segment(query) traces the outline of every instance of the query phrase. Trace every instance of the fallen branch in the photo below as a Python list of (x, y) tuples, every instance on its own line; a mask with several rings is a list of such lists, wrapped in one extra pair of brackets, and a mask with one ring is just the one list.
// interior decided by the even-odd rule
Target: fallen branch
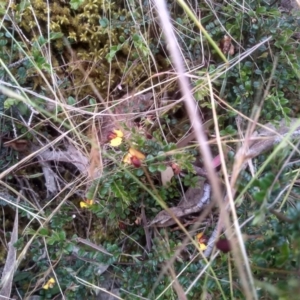
[(168, 211), (164, 210), (158, 213), (156, 217), (150, 222), (149, 226), (166, 227), (176, 224), (175, 218), (179, 218), (187, 215), (201, 211), (204, 207), (210, 203), (211, 191), (211, 186), (207, 182), (203, 182), (201, 188), (189, 188), (184, 196), (176, 207), (169, 208)]

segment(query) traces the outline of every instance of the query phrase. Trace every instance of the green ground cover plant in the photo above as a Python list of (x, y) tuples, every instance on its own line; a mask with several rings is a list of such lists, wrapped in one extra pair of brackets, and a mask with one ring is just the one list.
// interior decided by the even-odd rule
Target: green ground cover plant
[[(212, 1), (63, 0), (59, 1), (20, 0), (11, 2), (0, 1), (0, 170), (0, 270), (1, 276), (0, 297), (17, 299), (106, 299), (107, 295), (121, 299), (298, 299), (299, 253), (299, 133), (300, 17), (297, 2), (252, 0), (232, 2)], [(206, 194), (206, 186), (213, 191), (200, 208), (194, 198)]]

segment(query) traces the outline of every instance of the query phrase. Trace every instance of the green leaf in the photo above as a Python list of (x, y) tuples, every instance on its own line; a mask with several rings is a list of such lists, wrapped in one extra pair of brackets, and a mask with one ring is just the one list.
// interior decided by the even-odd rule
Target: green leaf
[(286, 263), (289, 257), (290, 251), (288, 243), (284, 243), (280, 248), (280, 254), (276, 256), (276, 264), (277, 266), (281, 266)]
[(70, 0), (70, 3), (71, 9), (76, 10), (82, 5), (85, 0)]
[(99, 193), (101, 197), (105, 196), (105, 194), (106, 196), (109, 190), (109, 188), (104, 186), (102, 186)]
[(136, 169), (134, 172), (135, 176), (140, 177), (140, 176), (144, 175), (144, 173), (143, 169)]
[(20, 101), (12, 98), (7, 98), (4, 102), (4, 108), (5, 110), (10, 108), (15, 105)]
[(221, 136), (230, 135), (236, 134), (237, 131), (236, 130), (232, 125), (228, 125), (225, 129), (226, 130), (221, 130), (220, 132)]
[(262, 71), (259, 69), (257, 69), (253, 72), (258, 75), (262, 75)]
[(53, 231), (51, 236), (47, 239), (47, 244), (49, 245), (53, 245), (59, 241), (60, 241), (59, 235), (58, 232), (54, 231)]
[(116, 218), (116, 212), (114, 211), (112, 211), (109, 216), (110, 219), (113, 220)]
[(266, 191), (258, 191), (260, 192), (256, 192), (253, 196), (253, 197), (257, 202), (262, 203), (264, 200), (266, 195)]
[(95, 186), (93, 186), (87, 191), (85, 197), (86, 195), (86, 199), (90, 200), (93, 199), (95, 191)]
[(62, 38), (64, 36), (63, 33), (59, 32), (51, 32), (50, 35), (50, 40), (54, 40)]
[(66, 232), (62, 230), (62, 231), (59, 232), (59, 235), (60, 241), (65, 241), (66, 239)]
[(260, 212), (256, 214), (252, 222), (253, 225), (256, 225), (263, 224), (265, 220), (265, 214), (261, 212)]
[(13, 281), (16, 283), (24, 280), (27, 281), (29, 277), (30, 278), (32, 275), (32, 273), (28, 272), (19, 272), (21, 271), (15, 273), (17, 274), (14, 276)]
[(118, 180), (119, 181), (115, 181), (111, 186), (111, 190), (112, 190), (116, 197), (122, 200), (127, 204), (129, 204), (129, 197), (128, 192), (128, 188), (127, 186), (125, 191), (125, 187), (122, 182)]
[(42, 228), (39, 232), (40, 235), (43, 236), (48, 236), (49, 234), (49, 230), (46, 228)]
[(162, 164), (159, 164), (157, 168), (157, 170), (161, 172), (166, 170), (167, 166), (166, 168), (166, 165)]
[(89, 104), (92, 105), (96, 105), (97, 102), (96, 101), (94, 98), (90, 98), (89, 100)]
[(252, 89), (252, 85), (251, 81), (245, 81), (245, 88), (248, 92), (249, 91)]
[(19, 77), (19, 82), (20, 84), (20, 80), (24, 83), (26, 78), (26, 74), (27, 72), (25, 68), (24, 67), (20, 67), (17, 72)]
[(154, 159), (155, 159), (153, 155), (150, 154), (146, 156), (146, 160), (149, 162), (150, 161), (154, 161)]
[(141, 39), (139, 35), (138, 34), (134, 34), (132, 37), (133, 41), (136, 42), (140, 42)]
[(75, 105), (76, 104), (76, 100), (71, 96), (70, 95), (67, 99), (68, 106), (69, 105)]
[(109, 63), (110, 63), (115, 56), (118, 50), (117, 50), (116, 46), (112, 46), (109, 53), (105, 56), (105, 57)]
[(100, 20), (99, 18), (99, 24), (102, 26), (100, 27), (106, 28), (109, 24), (109, 20), (106, 18), (101, 18)]
[(266, 11), (266, 7), (262, 6), (260, 8), (259, 6), (256, 10), (256, 13), (259, 13), (257, 14), (261, 13), (265, 13)]
[(23, 249), (24, 245), (24, 238), (23, 237), (19, 239), (14, 243), (14, 247), (18, 249), (16, 250), (20, 250)]
[(21, 115), (24, 116), (28, 113), (29, 108), (28, 107), (25, 103), (21, 102), (20, 101), (17, 105), (17, 107)]
[(261, 83), (258, 81), (254, 81), (253, 83), (253, 87), (256, 89), (260, 88), (261, 87)]
[(149, 168), (148, 168), (151, 173), (153, 173), (157, 171), (157, 166), (153, 165), (150, 165)]

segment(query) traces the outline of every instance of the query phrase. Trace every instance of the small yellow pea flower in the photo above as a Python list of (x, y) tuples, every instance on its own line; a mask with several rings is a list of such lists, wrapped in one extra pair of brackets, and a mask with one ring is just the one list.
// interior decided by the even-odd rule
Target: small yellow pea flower
[(80, 207), (83, 208), (88, 208), (90, 207), (94, 204), (94, 200), (92, 198), (91, 200), (87, 199), (88, 200), (82, 201), (80, 203)]
[(112, 147), (116, 147), (120, 145), (122, 143), (122, 139), (124, 135), (122, 131), (120, 130), (118, 130), (114, 129), (113, 131), (108, 134), (108, 139), (110, 140), (110, 144)]
[(43, 284), (43, 289), (48, 290), (49, 288), (53, 288), (55, 283), (55, 280), (52, 276), (47, 282), (44, 286)]
[(204, 238), (204, 234), (202, 231), (200, 234), (199, 232), (196, 236), (197, 242), (199, 243), (199, 247), (201, 251), (203, 251), (207, 249), (206, 240), (205, 236)]
[(124, 163), (131, 164), (137, 168), (141, 166), (141, 161), (145, 159), (145, 155), (139, 151), (133, 148), (130, 148), (128, 153), (125, 156), (123, 160)]

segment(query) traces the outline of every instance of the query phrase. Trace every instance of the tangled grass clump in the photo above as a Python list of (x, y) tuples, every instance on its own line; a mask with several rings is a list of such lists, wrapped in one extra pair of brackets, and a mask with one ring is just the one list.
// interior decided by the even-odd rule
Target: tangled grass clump
[[(0, 2), (0, 114), (0, 221), (2, 225), (0, 232), (0, 266), (3, 271), (0, 288), (1, 297), (52, 299), (59, 297), (66, 299), (99, 298), (107, 291), (123, 299), (293, 299), (299, 289), (295, 279), (299, 269), (299, 151), (294, 140), (298, 140), (299, 64), (298, 11), (284, 11), (276, 2), (271, 5), (264, 1), (246, 1), (238, 3), (166, 1), (166, 7), (159, 8), (163, 1), (80, 0), (62, 1), (23, 0), (12, 3)], [(204, 209), (192, 210), (190, 202), (198, 204), (197, 199), (187, 199), (192, 188), (204, 193), (204, 184), (211, 186), (213, 201), (208, 200)], [(165, 214), (173, 222), (152, 221)], [(194, 213), (178, 214), (189, 209)]]

